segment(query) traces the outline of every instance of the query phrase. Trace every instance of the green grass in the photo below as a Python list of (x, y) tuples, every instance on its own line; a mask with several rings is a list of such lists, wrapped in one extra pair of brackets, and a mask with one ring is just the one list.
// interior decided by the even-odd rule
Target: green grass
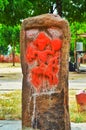
[(86, 111), (80, 112), (79, 113), (78, 109), (79, 105), (78, 107), (75, 96), (76, 95), (76, 91), (74, 90), (69, 90), (69, 106), (70, 116), (70, 120), (73, 122), (79, 123), (80, 122), (86, 122)]
[(19, 90), (16, 91), (4, 93), (0, 93), (0, 119), (21, 119), (21, 91)]
[[(13, 120), (17, 119), (21, 119), (21, 91), (19, 90), (16, 91), (4, 93), (0, 93), (0, 119), (15, 119)], [(78, 112), (78, 109), (75, 96), (76, 92), (75, 90), (70, 90), (69, 93), (69, 102), (70, 118), (71, 122), (78, 122), (76, 123), (82, 122), (86, 122), (86, 111), (84, 112)]]

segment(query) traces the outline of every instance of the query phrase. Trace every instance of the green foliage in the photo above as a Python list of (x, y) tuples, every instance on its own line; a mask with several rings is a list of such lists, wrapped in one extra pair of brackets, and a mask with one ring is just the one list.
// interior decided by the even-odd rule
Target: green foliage
[(51, 3), (55, 3), (55, 0), (46, 0), (48, 1), (44, 0), (40, 0), (42, 1), (38, 0), (34, 1), (30, 0), (33, 5), (32, 11), (33, 9), (33, 14), (32, 15), (34, 16), (42, 14), (49, 13), (49, 11), (51, 8)]
[(12, 33), (12, 38), (11, 36), (12, 40), (12, 46), (11, 44), (13, 50), (14, 48), (15, 50), (14, 49), (15, 53), (21, 52), (20, 51), (20, 46), (19, 42), (20, 36), (20, 26), (13, 26), (15, 27), (11, 29), (13, 30)]
[(5, 38), (4, 33), (5, 29), (2, 24), (1, 26), (0, 24), (0, 54), (5, 54), (6, 55), (8, 51), (8, 46), (6, 42), (4, 36)]
[(0, 54), (7, 54), (8, 50), (8, 45), (9, 45), (13, 48), (11, 49), (15, 48), (15, 51), (17, 47), (17, 52), (19, 52), (19, 41), (20, 27), (19, 25), (15, 26), (14, 27), (10, 26), (1, 25), (0, 30), (0, 40), (1, 38), (0, 43), (0, 47), (1, 49)]
[[(70, 21), (76, 21), (80, 22), (81, 21), (83, 22), (85, 20), (86, 16), (86, 4), (85, 0), (63, 0), (65, 1), (60, 0), (59, 2), (56, 0), (40, 0), (42, 1), (38, 0), (27, 0), (29, 1), (25, 0), (10, 0), (12, 1), (8, 0), (0, 0), (0, 23), (2, 23), (6, 25), (10, 25), (13, 26), (19, 24), (21, 20), (27, 17), (38, 15), (46, 13), (49, 13), (49, 10), (51, 10), (53, 4), (57, 4), (57, 9), (59, 13), (59, 9), (62, 9), (61, 12), (62, 10), (62, 16), (66, 18)], [(58, 7), (60, 6), (60, 8)], [(59, 6), (58, 5), (59, 3)]]
[(63, 17), (66, 17), (69, 21), (76, 22), (74, 21), (80, 22), (84, 22), (86, 18), (86, 1), (84, 0), (70, 0), (72, 1), (68, 0), (64, 0), (63, 2), (62, 0), (62, 7), (63, 13)]
[(9, 3), (8, 0), (0, 0), (0, 11), (4, 11), (5, 5), (6, 7)]
[(82, 38), (77, 36), (76, 34), (86, 33), (86, 23), (85, 22), (83, 23), (75, 22), (71, 22), (70, 24), (71, 36), (70, 49), (70, 55), (73, 56), (74, 54), (75, 42), (78, 42), (76, 41), (81, 42), (82, 40), (84, 47), (85, 51), (86, 51), (85, 47), (86, 49), (86, 38)]
[[(20, 24), (22, 20), (28, 17), (30, 17), (46, 13), (48, 13), (52, 10), (52, 6), (55, 4), (57, 4), (57, 11), (59, 12), (62, 11), (62, 17), (64, 17), (70, 22), (71, 32), (71, 40), (70, 51), (72, 56), (74, 52), (74, 46), (76, 37), (76, 33), (81, 33), (86, 32), (85, 20), (86, 18), (86, 1), (84, 0), (63, 0), (65, 1), (59, 0), (27, 0), (0, 0), (0, 23), (3, 25), (0, 25), (0, 40), (1, 38), (0, 45), (0, 53), (2, 53), (6, 54), (8, 49), (8, 47), (9, 43), (16, 52), (17, 53), (19, 53), (19, 36)], [(78, 40), (82, 40), (86, 45), (86, 41), (84, 39), (78, 38)], [(63, 9), (61, 10), (59, 11), (59, 9)]]
[(13, 26), (18, 24), (21, 22), (19, 21), (29, 16), (31, 16), (32, 12), (32, 8), (31, 10), (32, 6), (32, 3), (30, 1), (24, 0), (7, 0), (8, 2), (8, 4), (4, 5), (4, 10), (1, 9), (0, 14), (0, 23), (7, 25)]

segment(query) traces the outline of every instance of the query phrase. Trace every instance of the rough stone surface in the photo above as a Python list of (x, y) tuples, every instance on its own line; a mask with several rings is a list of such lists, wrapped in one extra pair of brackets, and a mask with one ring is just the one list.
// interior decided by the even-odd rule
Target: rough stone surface
[[(22, 124), (23, 128), (25, 127), (42, 130), (70, 130), (69, 107), (68, 109), (68, 70), (69, 50), (70, 33), (69, 30), (68, 22), (57, 16), (50, 14), (46, 14), (44, 15), (43, 15), (31, 18), (28, 18), (23, 21), (21, 28), (20, 40), (21, 44), (21, 61), (23, 77), (22, 92)], [(46, 91), (36, 92), (34, 88), (32, 86), (30, 82), (30, 79), (28, 79), (28, 75), (30, 72), (30, 68), (33, 66), (28, 65), (28, 63), (26, 61), (26, 50), (30, 43), (35, 40), (37, 36), (40, 32), (44, 32), (48, 35), (50, 34), (49, 38), (50, 37), (52, 39), (56, 38), (60, 38), (62, 40), (63, 44), (62, 43), (60, 62), (59, 80), (59, 84), (54, 87), (55, 88), (50, 90), (46, 89)], [(53, 27), (53, 32), (52, 30)], [(29, 40), (29, 44), (28, 42)]]

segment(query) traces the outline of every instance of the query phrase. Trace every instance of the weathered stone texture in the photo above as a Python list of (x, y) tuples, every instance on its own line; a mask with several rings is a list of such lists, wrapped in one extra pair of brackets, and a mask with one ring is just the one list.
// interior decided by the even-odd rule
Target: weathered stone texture
[[(45, 130), (70, 130), (69, 108), (68, 105), (68, 69), (69, 51), (69, 47), (70, 37), (69, 26), (67, 21), (62, 19), (61, 17), (53, 15), (54, 14), (44, 14), (46, 15), (41, 15), (36, 17), (28, 18), (23, 21), (21, 28), (20, 40), (21, 44), (21, 61), (23, 77), (22, 94), (22, 126), (25, 127), (34, 129)], [(32, 86), (29, 80), (28, 79), (28, 75), (30, 71), (30, 67), (26, 61), (25, 55), (26, 53), (26, 48), (27, 48), (29, 44), (28, 41), (30, 42), (34, 40), (41, 31), (45, 32), (52, 39), (56, 38), (60, 38), (63, 42), (61, 50), (61, 55), (59, 77), (59, 84), (54, 89), (54, 91), (46, 90), (48, 91), (44, 92), (37, 93)]]

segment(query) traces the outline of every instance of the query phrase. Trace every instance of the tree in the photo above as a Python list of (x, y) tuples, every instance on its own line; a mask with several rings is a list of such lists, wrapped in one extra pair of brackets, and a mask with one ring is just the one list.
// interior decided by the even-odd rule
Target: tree
[(65, 17), (71, 22), (77, 21), (78, 22), (84, 22), (84, 21), (86, 18), (86, 1), (84, 0), (70, 0), (72, 1), (68, 0), (64, 0), (62, 3), (62, 13), (63, 17)]
[[(32, 11), (31, 9), (32, 5), (33, 4), (29, 1), (25, 0), (20, 1), (22, 0), (13, 0), (9, 1), (11, 0), (6, 0), (7, 2), (7, 4), (4, 4), (2, 9), (1, 7), (0, 16), (0, 23), (2, 23), (6, 25), (14, 26), (20, 23), (22, 19), (23, 19), (31, 15)], [(2, 1), (4, 0), (0, 0)]]
[(84, 21), (84, 23), (74, 22), (70, 24), (71, 36), (70, 49), (70, 50), (72, 57), (74, 55), (74, 51), (75, 45), (76, 40), (80, 42), (81, 40), (83, 43), (85, 51), (86, 49), (86, 38), (82, 38), (77, 36), (76, 34), (82, 34), (86, 32), (86, 25)]
[[(70, 25), (74, 22), (79, 22), (77, 23), (84, 22), (86, 18), (86, 4), (85, 0), (63, 0), (65, 1), (59, 0), (33, 0), (35, 1), (31, 0), (10, 0), (12, 1), (8, 0), (0, 0), (0, 23), (3, 24), (8, 25), (6, 26), (14, 27), (19, 24), (20, 26), (21, 21), (26, 18), (29, 17), (30, 17), (46, 13), (53, 13), (54, 11), (54, 9), (56, 9), (59, 15), (67, 19), (70, 23)], [(13, 43), (11, 40), (10, 43)], [(73, 49), (73, 44), (72, 47)], [(12, 32), (13, 34), (13, 31)]]
[(9, 43), (12, 47), (13, 61), (13, 65), (15, 64), (14, 61), (15, 54), (15, 50), (19, 51), (19, 49), (16, 49), (16, 43), (18, 48), (19, 48), (19, 34), (20, 28), (19, 30), (18, 24), (20, 24), (22, 20), (23, 19), (31, 15), (32, 13), (31, 6), (32, 8), (32, 3), (30, 1), (24, 0), (20, 1), (22, 0), (10, 0), (12, 1), (8, 0), (0, 0), (0, 23), (5, 25), (6, 26), (2, 26), (4, 31), (2, 35), (3, 40), (4, 38), (4, 43), (6, 43), (8, 47)]
[(5, 5), (6, 7), (9, 3), (8, 0), (0, 0), (0, 11), (4, 11)]
[(61, 16), (66, 18), (70, 21), (76, 21), (81, 22), (81, 21), (83, 22), (86, 17), (86, 4), (85, 0), (63, 0), (65, 1), (59, 0), (40, 0), (42, 1), (38, 0), (35, 1), (31, 0), (21, 0), (23, 1), (19, 0), (5, 0), (7, 2), (5, 3), (2, 2), (3, 0), (1, 0), (2, 5), (1, 7), (2, 7), (0, 11), (0, 23), (4, 23), (4, 24), (13, 26), (20, 23), (21, 20), (28, 17), (33, 16), (34, 16), (46, 13), (53, 12), (52, 10), (53, 6), (52, 5), (56, 4), (56, 7), (59, 15), (61, 15)]
[(40, 0), (42, 1), (38, 0), (34, 1), (30, 0), (31, 3), (32, 1), (33, 6), (32, 11), (33, 9), (33, 14), (32, 15), (34, 16), (43, 14), (51, 12), (52, 6), (55, 2), (54, 1), (56, 0), (48, 0), (44, 1), (46, 0)]
[(18, 26), (18, 25), (13, 27), (9, 26), (2, 25), (1, 31), (2, 30), (0, 33), (0, 34), (2, 41), (0, 44), (0, 48), (1, 47), (5, 48), (2, 50), (3, 55), (4, 54), (6, 53), (3, 51), (7, 50), (5, 51), (8, 52), (8, 46), (10, 45), (12, 48), (13, 62), (13, 67), (15, 64), (15, 59), (14, 61), (15, 57), (15, 51), (17, 46), (18, 48), (19, 44), (19, 38), (20, 26)]
[(61, 17), (62, 15), (62, 0), (56, 0), (56, 3), (57, 7), (56, 5), (58, 13)]
[(8, 45), (5, 39), (6, 38), (5, 35), (6, 32), (8, 32), (4, 30), (6, 30), (6, 26), (2, 25), (0, 25), (0, 54), (7, 55), (8, 51)]
[(15, 66), (15, 56), (16, 48), (20, 47), (18, 46), (19, 44), (19, 38), (20, 26), (13, 26), (15, 27), (11, 29), (13, 29), (12, 38), (12, 46), (11, 44), (12, 48), (13, 61), (13, 66)]

